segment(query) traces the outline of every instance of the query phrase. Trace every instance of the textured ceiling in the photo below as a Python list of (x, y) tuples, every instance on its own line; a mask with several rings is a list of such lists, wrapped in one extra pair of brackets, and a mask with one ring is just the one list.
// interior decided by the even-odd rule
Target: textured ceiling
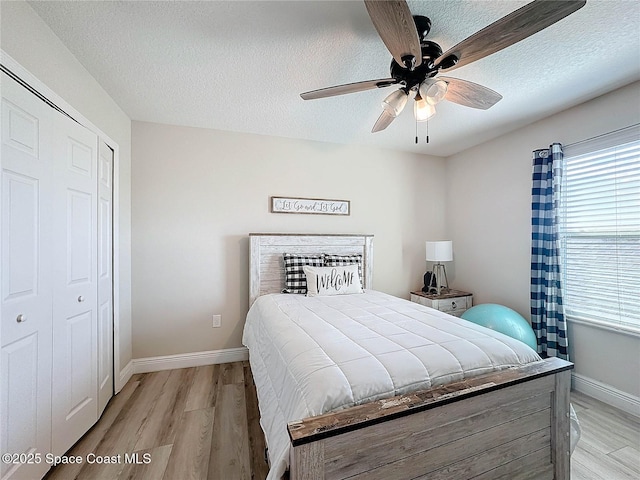
[[(136, 120), (340, 143), (364, 145), (447, 156), (640, 79), (640, 2), (633, 0), (588, 0), (585, 7), (554, 25), (509, 48), (451, 72), (450, 76), (473, 81), (499, 92), (505, 98), (487, 112), (443, 101), (429, 124), (430, 143), (425, 145), (423, 124), (420, 128), (420, 145), (414, 145), (415, 123), (409, 107), (385, 132), (369, 133), (381, 110), (380, 103), (395, 87), (303, 102), (300, 92), (339, 84), (388, 77), (391, 58), (370, 21), (363, 2), (261, 1), (189, 1), (161, 2), (137, 1), (55, 1), (29, 2), (32, 7), (129, 116)], [(439, 43), (444, 50), (528, 2), (520, 1), (433, 0), (408, 2), (412, 13), (430, 16), (433, 25), (428, 39)]]

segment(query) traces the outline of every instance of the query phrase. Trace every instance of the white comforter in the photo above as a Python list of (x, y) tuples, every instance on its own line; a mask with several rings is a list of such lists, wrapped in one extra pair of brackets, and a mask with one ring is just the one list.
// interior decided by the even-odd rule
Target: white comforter
[(268, 480), (279, 479), (288, 467), (290, 442), (286, 428), (288, 422), (379, 399), (456, 381), (485, 373), (541, 360), (539, 356), (525, 344), (502, 334), (427, 307), (375, 291), (368, 291), (364, 294), (321, 297), (285, 294), (266, 295), (258, 298), (248, 313), (242, 342), (249, 348), (250, 362), (258, 395), (262, 428), (266, 437), (271, 465)]

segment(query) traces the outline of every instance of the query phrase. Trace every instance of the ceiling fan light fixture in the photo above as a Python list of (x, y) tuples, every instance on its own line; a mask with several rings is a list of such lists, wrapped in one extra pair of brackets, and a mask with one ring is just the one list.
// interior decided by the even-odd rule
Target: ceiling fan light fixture
[[(501, 95), (490, 89), (469, 81), (448, 77), (435, 78), (439, 72), (458, 68), (486, 57), (523, 40), (550, 26), (583, 7), (587, 0), (545, 1), (535, 0), (503, 17), (468, 37), (444, 52), (438, 44), (426, 39), (432, 24), (427, 17), (411, 14), (407, 0), (364, 0), (368, 14), (379, 36), (393, 58), (390, 68), (390, 78), (345, 84), (302, 93), (301, 97), (305, 100), (328, 97), (395, 85), (401, 85), (400, 89), (387, 96), (382, 103), (383, 111), (372, 129), (372, 133), (379, 132), (389, 126), (405, 107), (409, 98), (415, 99), (414, 114), (417, 122), (425, 122), (436, 113), (434, 106), (444, 99), (468, 107), (486, 110), (502, 99)], [(427, 144), (429, 139), (427, 122)]]
[(423, 122), (428, 120), (436, 114), (436, 111), (434, 106), (430, 104), (419, 95), (418, 95), (414, 104), (414, 114), (417, 122)]
[(431, 105), (435, 105), (445, 98), (447, 92), (448, 86), (447, 82), (443, 80), (436, 80), (428, 79), (423, 81), (419, 88), (421, 96)]
[(404, 90), (400, 89), (393, 92), (384, 99), (382, 103), (382, 107), (387, 113), (395, 118), (400, 114), (406, 105), (408, 98), (408, 94)]

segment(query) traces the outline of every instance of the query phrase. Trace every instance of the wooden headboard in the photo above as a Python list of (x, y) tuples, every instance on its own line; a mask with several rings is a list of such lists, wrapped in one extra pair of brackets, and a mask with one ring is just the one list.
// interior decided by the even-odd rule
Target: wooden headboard
[(259, 296), (271, 293), (280, 293), (284, 287), (285, 281), (283, 253), (307, 254), (319, 254), (323, 253), (340, 255), (359, 254), (363, 255), (363, 288), (372, 289), (373, 259), (373, 235), (327, 234), (272, 234), (250, 233), (250, 270), (249, 303), (250, 307)]

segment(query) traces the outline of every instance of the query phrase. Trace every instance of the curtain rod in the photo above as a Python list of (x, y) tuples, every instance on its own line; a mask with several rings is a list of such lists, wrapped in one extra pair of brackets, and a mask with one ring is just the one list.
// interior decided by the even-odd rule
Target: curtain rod
[(585, 139), (569, 144), (563, 145), (561, 146), (565, 147), (570, 147), (586, 142), (614, 133), (640, 126), (640, 122), (635, 124), (629, 125), (630, 126), (620, 128), (609, 132), (601, 134)]

